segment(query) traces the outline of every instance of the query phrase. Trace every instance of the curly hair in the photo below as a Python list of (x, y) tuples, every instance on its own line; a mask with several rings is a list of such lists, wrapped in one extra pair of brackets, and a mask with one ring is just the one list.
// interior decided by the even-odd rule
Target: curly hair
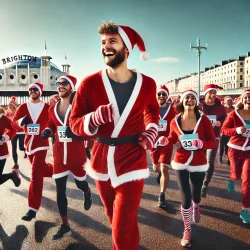
[(98, 30), (99, 34), (117, 33), (118, 33), (118, 25), (116, 24), (112, 21), (103, 21), (100, 26)]

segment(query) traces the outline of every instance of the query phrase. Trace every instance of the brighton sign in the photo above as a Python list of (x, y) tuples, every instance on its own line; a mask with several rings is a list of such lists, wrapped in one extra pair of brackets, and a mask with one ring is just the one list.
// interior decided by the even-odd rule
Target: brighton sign
[(37, 58), (33, 56), (27, 55), (16, 55), (16, 56), (4, 58), (2, 60), (3, 64), (9, 63), (15, 61), (23, 60), (27, 60), (32, 62), (36, 62), (36, 60)]

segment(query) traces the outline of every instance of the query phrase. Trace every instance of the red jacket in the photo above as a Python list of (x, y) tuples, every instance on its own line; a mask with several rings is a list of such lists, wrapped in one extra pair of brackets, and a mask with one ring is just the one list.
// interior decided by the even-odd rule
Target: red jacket
[[(6, 138), (6, 142), (10, 140), (14, 137), (16, 133), (15, 129), (11, 126), (11, 120), (4, 115), (2, 114), (0, 114), (0, 137), (4, 137)], [(0, 145), (0, 160), (6, 159), (9, 156), (8, 147), (7, 143), (2, 143), (4, 144)]]
[(221, 130), (222, 134), (227, 135), (225, 136), (230, 136), (230, 140), (229, 141), (228, 146), (232, 148), (244, 151), (250, 150), (250, 141), (246, 134), (239, 134), (236, 132), (236, 128), (239, 127), (245, 127), (246, 125), (244, 121), (237, 110), (230, 112), (226, 119), (223, 125)]
[[(13, 111), (10, 109), (8, 109), (6, 113), (6, 115), (12, 122), (15, 112), (11, 112)], [(17, 134), (24, 134), (24, 132), (23, 128), (19, 128), (16, 133)]]
[(18, 107), (15, 113), (12, 124), (17, 131), (20, 127), (21, 128), (20, 124), (23, 118), (27, 115), (31, 118), (31, 124), (39, 124), (40, 126), (40, 130), (39, 135), (28, 135), (27, 129), (27, 125), (24, 125), (23, 127), (25, 134), (25, 146), (27, 155), (30, 155), (38, 151), (43, 150), (48, 150), (49, 148), (49, 144), (48, 139), (42, 139), (40, 135), (41, 135), (41, 133), (46, 127), (48, 120), (48, 115), (49, 105), (43, 102), (43, 106), (37, 119), (38, 120), (33, 120), (31, 113), (29, 112), (30, 108), (29, 104), (30, 102), (28, 101)]
[(210, 111), (208, 111), (204, 105), (205, 103), (204, 99), (200, 100), (200, 107), (202, 111), (205, 115), (216, 115), (216, 120), (221, 122), (221, 126), (217, 127), (217, 126), (214, 127), (214, 131), (216, 138), (219, 138), (220, 136), (220, 130), (222, 125), (224, 121), (227, 116), (227, 112), (226, 112), (225, 108), (217, 98), (215, 100), (215, 107)]
[[(73, 103), (70, 120), (70, 126), (75, 134), (82, 136), (90, 136), (94, 135), (106, 137), (111, 137), (115, 138), (124, 137), (140, 134), (146, 128), (153, 127), (158, 129), (159, 111), (159, 106), (156, 99), (156, 85), (154, 80), (137, 72), (137, 80), (130, 98), (122, 114), (119, 114), (118, 106), (109, 80), (105, 70), (87, 77), (81, 83), (76, 93)], [(91, 177), (97, 180), (107, 181), (110, 178), (113, 187), (117, 187), (123, 183), (139, 179), (147, 178), (149, 174), (146, 152), (138, 143), (124, 144), (116, 146), (112, 146), (96, 141), (93, 146), (91, 160), (91, 166), (86, 171)], [(91, 113), (97, 109), (100, 105), (104, 105), (112, 103), (114, 107), (114, 122), (97, 127), (96, 131), (92, 134), (89, 130), (89, 124)]]
[[(188, 151), (183, 148), (181, 144), (180, 148), (177, 151), (171, 164), (172, 168), (178, 170), (182, 170), (186, 169), (190, 172), (202, 172), (207, 170), (209, 166), (206, 156), (205, 150), (212, 149), (215, 145), (215, 137), (211, 123), (209, 119), (205, 115), (201, 113), (201, 116), (197, 122), (196, 126), (195, 126), (193, 134), (197, 133), (199, 138), (203, 143), (203, 148), (199, 150), (193, 151)], [(180, 142), (180, 136), (184, 134), (180, 128), (177, 121), (178, 117), (182, 114), (178, 114), (171, 122), (170, 127), (170, 133), (168, 139), (170, 143), (175, 144), (179, 140)]]
[(53, 149), (54, 164), (56, 165), (56, 163), (67, 165), (71, 165), (75, 167), (84, 165), (86, 161), (86, 153), (84, 149), (85, 148), (84, 141), (85, 140), (78, 140), (74, 138), (72, 138), (72, 142), (61, 142), (59, 141), (58, 130), (58, 126), (69, 126), (69, 119), (71, 108), (71, 103), (69, 106), (66, 113), (64, 122), (62, 122), (58, 115), (57, 111), (57, 107), (60, 102), (60, 101), (54, 105), (50, 106), (49, 111), (49, 117), (48, 128), (50, 128), (52, 132), (52, 134), (56, 134), (56, 140)]

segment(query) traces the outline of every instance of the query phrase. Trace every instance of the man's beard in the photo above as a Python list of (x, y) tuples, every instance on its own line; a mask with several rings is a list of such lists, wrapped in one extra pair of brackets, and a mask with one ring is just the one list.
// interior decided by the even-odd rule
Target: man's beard
[(31, 94), (30, 98), (33, 100), (37, 100), (41, 97), (38, 95), (34, 96), (34, 98)]
[(123, 61), (124, 63), (124, 61), (126, 57), (125, 50), (127, 48), (123, 47), (120, 51), (115, 51), (115, 54), (113, 59), (106, 62), (105, 60), (105, 64), (112, 68), (117, 68), (117, 66), (119, 66)]
[[(59, 97), (63, 99), (69, 97), (72, 92), (67, 90), (65, 92), (58, 92), (59, 94)], [(62, 94), (61, 96), (60, 93)]]

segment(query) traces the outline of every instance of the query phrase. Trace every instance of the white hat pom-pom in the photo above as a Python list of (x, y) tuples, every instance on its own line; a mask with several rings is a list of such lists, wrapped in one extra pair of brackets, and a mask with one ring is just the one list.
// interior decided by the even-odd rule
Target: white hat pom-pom
[(141, 60), (147, 61), (150, 57), (148, 52), (144, 51), (146, 52), (142, 52), (140, 56)]

